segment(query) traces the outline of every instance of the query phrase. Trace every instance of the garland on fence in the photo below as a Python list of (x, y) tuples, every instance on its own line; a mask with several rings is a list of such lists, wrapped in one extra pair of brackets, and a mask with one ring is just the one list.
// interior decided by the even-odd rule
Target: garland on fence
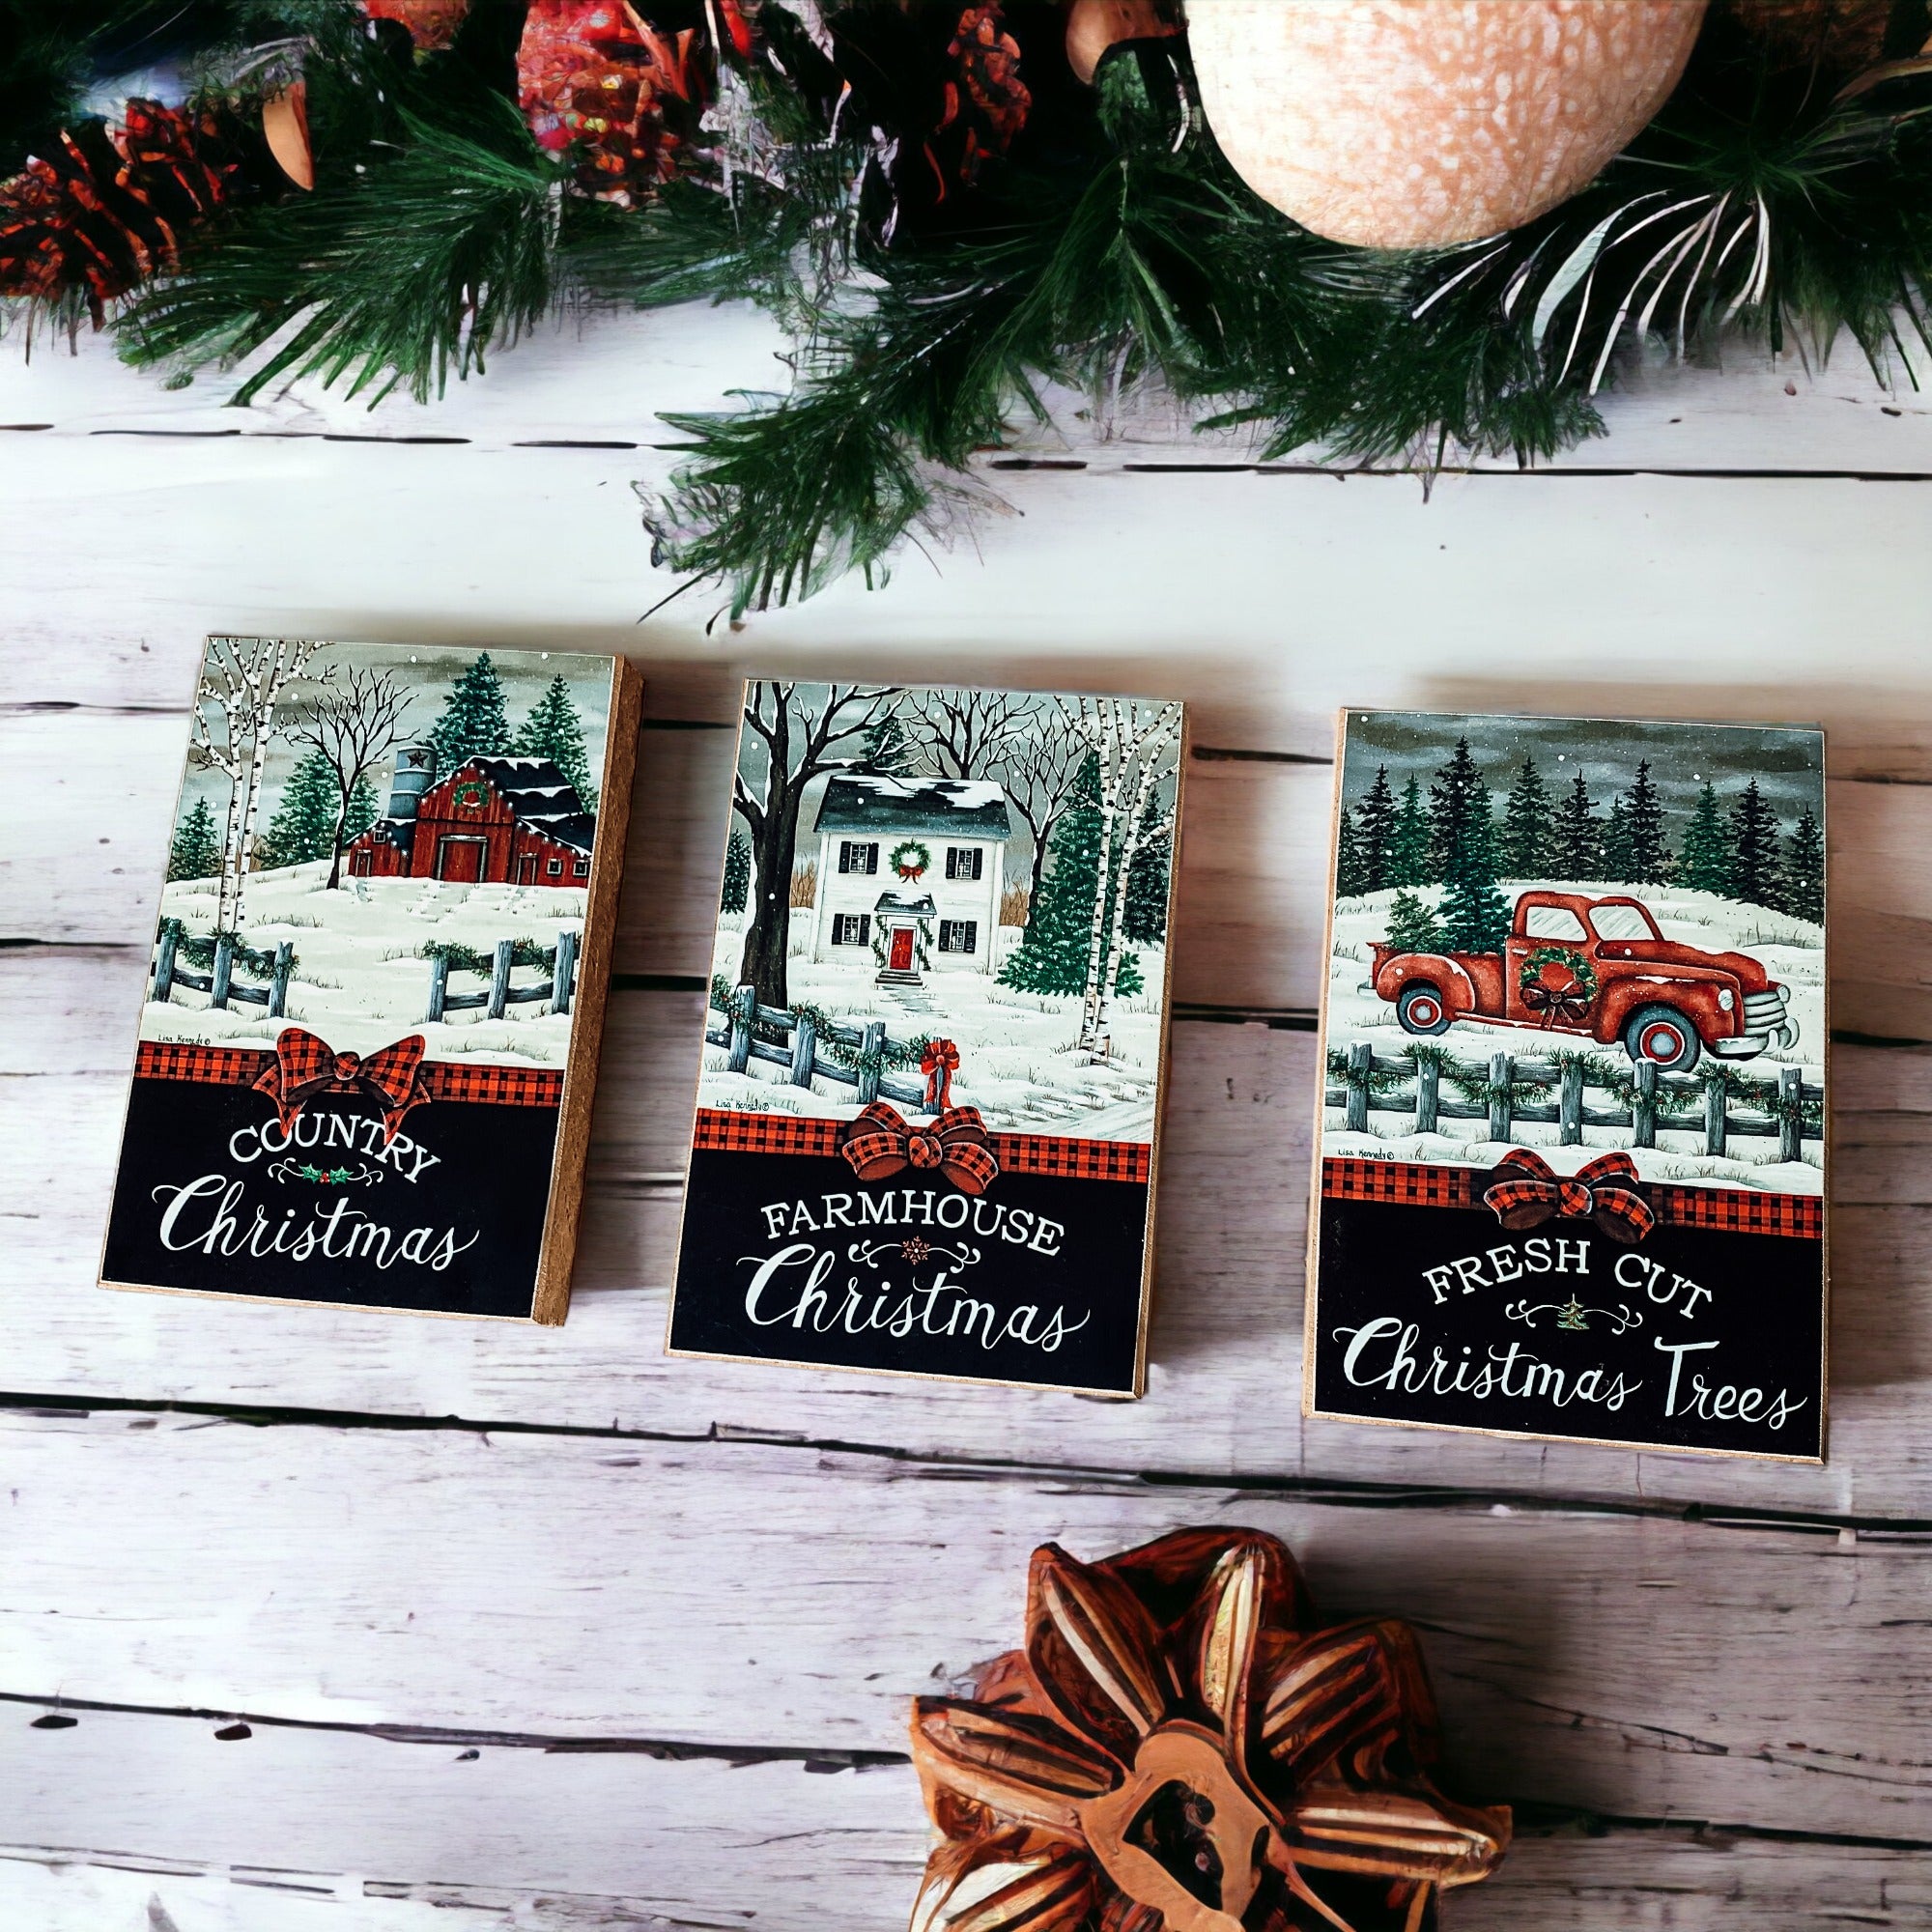
[[(204, 935), (190, 933), (181, 919), (170, 916), (159, 921), (157, 935), (173, 933), (176, 940), (176, 958), (194, 970), (212, 970), (219, 944), (229, 941), (233, 962), (255, 977), (267, 977), (273, 972), (276, 961), (275, 949), (256, 949), (245, 944), (237, 932), (222, 930)], [(291, 970), (299, 963), (299, 955), (291, 953)]]
[[(927, 1035), (901, 1043), (888, 1038), (869, 1051), (849, 1037), (855, 1030), (850, 1016), (840, 1018), (812, 1004), (795, 1000), (788, 1009), (795, 1021), (804, 1020), (812, 1026), (817, 1056), (845, 1070), (867, 1074), (905, 1070), (919, 1065), (934, 1040)], [(738, 990), (724, 974), (712, 974), (709, 1005), (734, 1027), (741, 1019)], [(771, 1044), (786, 1045), (791, 1030), (769, 1021), (753, 1019), (753, 1036)]]
[(621, 10), (582, 0), (0, 0), (0, 297), (32, 322), (114, 324), (124, 355), (179, 382), (253, 357), (234, 400), (298, 374), (378, 397), (399, 386), (426, 398), (563, 309), (746, 298), (772, 311), (795, 338), (789, 393), (744, 397), (735, 412), (671, 416), (684, 462), (646, 516), (661, 563), (726, 585), (736, 611), (800, 599), (850, 570), (878, 582), (903, 541), (947, 528), (972, 502), (961, 476), (974, 453), (1042, 414), (1048, 381), (1086, 391), (1103, 417), (1125, 392), (1156, 384), (1224, 423), (1256, 423), (1266, 459), (1317, 442), (1338, 457), (1443, 463), (1454, 450), (1543, 458), (1603, 429), (1594, 398), (1616, 380), (1618, 348), (1700, 356), (1730, 336), (1820, 354), (1846, 334), (1886, 381), (1907, 337), (1926, 342), (1932, 266), (1932, 84), (1925, 0), (1895, 0), (1877, 32), (1838, 32), (1831, 10), (1719, 0), (1669, 101), (1597, 180), (1548, 213), (1485, 242), (1389, 254), (1321, 240), (1262, 201), (1231, 167), (1209, 129), (1183, 34), (1116, 44), (1087, 85), (1068, 64), (1065, 15), (1044, 0), (634, 0)]
[[(495, 969), (495, 952), (481, 951), (458, 941), (429, 940), (419, 946), (415, 956), (427, 960), (445, 960), (450, 971), (491, 975)], [(546, 948), (530, 937), (518, 937), (512, 943), (511, 967), (535, 967), (554, 971), (557, 953), (555, 945)]]

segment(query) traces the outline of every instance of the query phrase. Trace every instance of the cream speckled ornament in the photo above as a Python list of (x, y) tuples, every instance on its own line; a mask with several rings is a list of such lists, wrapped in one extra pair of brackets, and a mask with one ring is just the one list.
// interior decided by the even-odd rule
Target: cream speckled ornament
[(1706, 0), (1188, 0), (1188, 33), (1208, 121), (1232, 164), (1259, 195), (1307, 228), (1340, 242), (1378, 247), (1441, 246), (1520, 226), (1577, 191), (1646, 124), (1675, 86), (1702, 21)]

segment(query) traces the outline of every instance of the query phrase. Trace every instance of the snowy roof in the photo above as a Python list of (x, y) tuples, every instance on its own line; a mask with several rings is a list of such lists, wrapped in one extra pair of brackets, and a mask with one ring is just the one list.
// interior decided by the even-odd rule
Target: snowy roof
[(518, 820), (550, 838), (586, 853), (592, 848), (596, 818), (585, 810), (582, 800), (553, 760), (541, 757), (482, 755), (464, 761), (497, 791)]
[(998, 783), (988, 781), (961, 781), (921, 776), (903, 778), (884, 774), (853, 773), (831, 778), (817, 813), (817, 832), (935, 833), (1002, 840), (1012, 836), (1006, 795)]
[(881, 894), (874, 909), (876, 914), (930, 918), (936, 916), (937, 910), (933, 897), (929, 893), (914, 895), (889, 890)]
[(372, 822), (360, 837), (385, 840), (406, 852), (410, 851), (413, 843), (414, 825), (412, 820), (400, 820), (384, 815)]

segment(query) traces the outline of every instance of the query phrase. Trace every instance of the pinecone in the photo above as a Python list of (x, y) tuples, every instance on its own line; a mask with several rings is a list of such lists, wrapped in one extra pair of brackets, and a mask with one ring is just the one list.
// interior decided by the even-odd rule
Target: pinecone
[(215, 116), (130, 99), (122, 126), (93, 121), (62, 134), (55, 155), (31, 159), (24, 171), (0, 185), (0, 296), (52, 303), (71, 295), (83, 298), (98, 327), (106, 304), (150, 276), (177, 268), (182, 236), (222, 204), (228, 176), (234, 171)]

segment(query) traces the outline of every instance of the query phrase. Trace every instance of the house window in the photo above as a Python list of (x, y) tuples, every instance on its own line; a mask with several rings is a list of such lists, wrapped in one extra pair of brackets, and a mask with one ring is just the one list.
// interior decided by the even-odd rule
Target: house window
[(560, 875), (562, 868), (562, 861), (556, 857), (551, 857), (547, 862), (547, 874), (552, 877)]
[(858, 842), (846, 840), (840, 842), (838, 870), (841, 873), (877, 874), (879, 863), (879, 845), (875, 842)]
[(963, 847), (950, 846), (947, 851), (946, 875), (948, 880), (980, 881), (983, 874), (984, 850), (980, 847)]
[(580, 856), (573, 861), (573, 876), (580, 878), (587, 877), (589, 870), (589, 861), (587, 857)]
[(834, 916), (832, 939), (834, 945), (869, 945), (870, 914), (848, 914)]
[(941, 920), (939, 930), (939, 950), (943, 952), (972, 954), (977, 952), (977, 921)]

